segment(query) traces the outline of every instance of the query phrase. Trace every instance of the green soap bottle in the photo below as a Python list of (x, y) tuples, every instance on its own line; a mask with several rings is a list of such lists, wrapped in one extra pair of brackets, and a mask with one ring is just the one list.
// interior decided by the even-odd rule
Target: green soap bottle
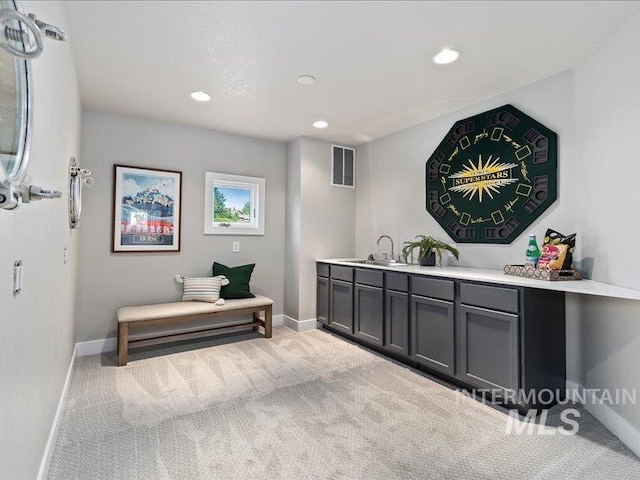
[(535, 234), (530, 234), (529, 237), (528, 248), (527, 246), (525, 261), (525, 266), (528, 266), (534, 268), (536, 267), (538, 260), (541, 254), (537, 243)]

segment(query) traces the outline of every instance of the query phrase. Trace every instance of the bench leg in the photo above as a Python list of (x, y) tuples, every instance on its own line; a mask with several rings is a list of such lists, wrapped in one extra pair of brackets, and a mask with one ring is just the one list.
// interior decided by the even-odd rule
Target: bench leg
[(265, 318), (264, 323), (265, 327), (265, 338), (271, 338), (272, 336), (272, 305), (268, 305), (265, 309)]
[(118, 323), (118, 366), (123, 366), (127, 364), (128, 350), (128, 331), (129, 327), (128, 323)]
[[(260, 317), (259, 312), (253, 312), (253, 320), (254, 322), (260, 320)], [(259, 331), (260, 326), (259, 325), (255, 325), (253, 328), (254, 331)]]

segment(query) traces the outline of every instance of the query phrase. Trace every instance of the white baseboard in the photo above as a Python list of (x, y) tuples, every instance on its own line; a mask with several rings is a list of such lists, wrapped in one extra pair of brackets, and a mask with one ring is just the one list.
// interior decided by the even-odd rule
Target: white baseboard
[(73, 351), (67, 373), (54, 418), (45, 447), (41, 461), (37, 477), (38, 480), (44, 480), (49, 469), (55, 444), (61, 424), (61, 419), (68, 393), (72, 371), (78, 348), (77, 343)]
[(80, 342), (76, 344), (76, 356), (79, 357), (92, 355), (115, 351), (117, 346), (117, 339), (114, 337), (109, 337), (102, 340), (89, 341), (85, 342)]
[[(583, 386), (572, 381), (566, 380), (567, 399), (568, 398), (584, 405), (585, 409), (617, 437), (631, 450), (640, 457), (640, 431), (612, 409), (610, 405), (598, 401), (597, 397), (591, 392)], [(586, 400), (585, 404), (581, 400)]]
[(305, 320), (297, 320), (293, 318), (283, 314), (284, 325), (291, 329), (295, 331), (300, 332), (311, 330), (318, 328), (316, 318)]

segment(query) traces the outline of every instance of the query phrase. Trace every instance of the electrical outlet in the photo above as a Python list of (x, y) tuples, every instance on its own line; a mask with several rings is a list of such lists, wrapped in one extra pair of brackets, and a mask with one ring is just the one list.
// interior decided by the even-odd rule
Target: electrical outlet
[(240, 242), (238, 241), (233, 241), (232, 246), (232, 251), (235, 253), (240, 252)]

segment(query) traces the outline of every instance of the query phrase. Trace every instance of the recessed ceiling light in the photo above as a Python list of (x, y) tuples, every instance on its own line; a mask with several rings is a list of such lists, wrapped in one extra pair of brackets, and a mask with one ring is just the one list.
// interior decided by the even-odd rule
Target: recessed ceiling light
[(444, 48), (446, 49), (441, 50), (438, 54), (433, 57), (433, 61), (437, 64), (448, 64), (453, 62), (457, 60), (460, 56), (460, 51), (453, 49)]
[(195, 91), (190, 94), (191, 98), (197, 101), (201, 102), (205, 102), (210, 101), (211, 97), (208, 93), (201, 91)]
[(310, 75), (300, 75), (297, 80), (299, 84), (307, 86), (310, 85), (314, 84), (316, 81), (315, 77), (314, 77)]
[(320, 129), (328, 127), (329, 123), (323, 120), (314, 121), (312, 125), (316, 128)]

